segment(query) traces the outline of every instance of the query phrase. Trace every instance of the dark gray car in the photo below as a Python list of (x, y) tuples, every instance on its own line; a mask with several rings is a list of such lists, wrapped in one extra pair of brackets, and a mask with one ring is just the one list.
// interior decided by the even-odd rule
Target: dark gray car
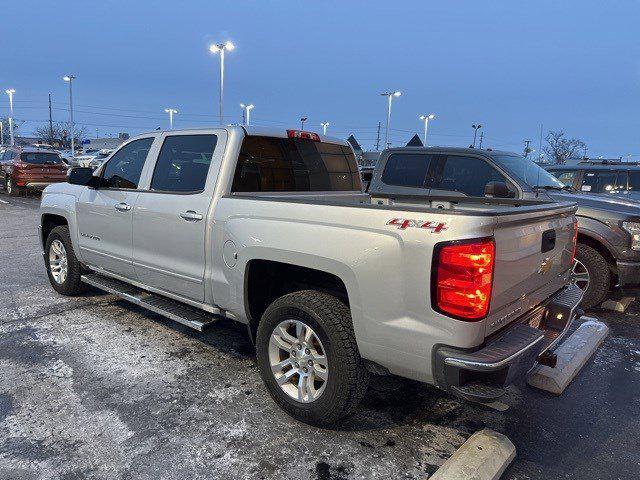
[(618, 163), (586, 161), (575, 165), (553, 165), (544, 167), (564, 184), (583, 192), (618, 197), (636, 201), (640, 201), (640, 165), (636, 164), (623, 162)]
[(433, 202), (447, 202), (447, 198), (463, 194), (475, 197), (509, 197), (524, 200), (546, 198), (557, 201), (570, 201), (578, 203), (578, 240), (573, 271), (573, 282), (585, 291), (584, 306), (588, 308), (602, 303), (613, 285), (623, 286), (640, 283), (640, 204), (634, 201), (577, 191), (561, 182), (548, 172), (531, 161), (511, 152), (446, 147), (412, 148), (405, 147), (383, 151), (373, 175), (369, 191), (373, 197), (392, 197), (396, 195), (410, 195), (429, 196)]

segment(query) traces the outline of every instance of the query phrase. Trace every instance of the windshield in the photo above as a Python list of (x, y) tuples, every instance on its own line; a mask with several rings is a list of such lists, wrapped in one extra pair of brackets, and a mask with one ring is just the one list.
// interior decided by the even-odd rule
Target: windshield
[(526, 183), (529, 187), (540, 187), (563, 188), (564, 184), (557, 179), (555, 177), (532, 161), (520, 156), (512, 155), (500, 155), (493, 157), (496, 162), (517, 176)]
[(20, 157), (21, 161), (25, 163), (32, 164), (58, 164), (62, 162), (58, 154), (52, 153), (27, 153), (23, 152)]

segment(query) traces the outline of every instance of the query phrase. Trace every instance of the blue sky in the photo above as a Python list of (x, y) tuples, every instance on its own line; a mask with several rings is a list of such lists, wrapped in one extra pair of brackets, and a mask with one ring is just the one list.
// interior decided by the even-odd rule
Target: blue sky
[[(373, 147), (378, 121), (385, 122), (386, 103), (379, 93), (388, 89), (400, 89), (404, 95), (394, 102), (391, 139), (397, 146), (423, 130), (417, 115), (433, 111), (437, 117), (430, 125), (430, 144), (468, 146), (472, 138), (471, 123), (482, 123), (486, 146), (522, 152), (523, 140), (530, 139), (537, 151), (540, 128), (561, 130), (588, 143), (590, 156), (616, 156), (632, 154), (640, 161), (640, 45), (637, 34), (640, 4), (634, 1), (442, 1), (182, 1), (66, 1), (48, 2), (24, 1), (5, 3), (0, 8), (2, 18), (0, 88), (15, 87), (15, 117), (26, 121), (21, 129), (26, 134), (48, 118), (47, 93), (53, 94), (55, 120), (67, 120), (67, 91), (61, 75), (71, 71), (78, 77), (74, 84), (75, 118), (93, 136), (125, 131), (133, 134), (169, 125), (164, 107), (176, 107), (175, 128), (217, 124), (219, 59), (206, 50), (211, 41), (232, 40), (238, 48), (226, 57), (225, 114), (229, 122), (241, 121), (240, 102), (254, 102), (253, 124), (296, 127), (301, 116), (308, 116), (307, 128), (319, 131), (321, 121), (330, 121), (329, 133), (343, 138), (353, 132), (364, 147)], [(8, 114), (8, 97), (1, 95), (0, 116)]]

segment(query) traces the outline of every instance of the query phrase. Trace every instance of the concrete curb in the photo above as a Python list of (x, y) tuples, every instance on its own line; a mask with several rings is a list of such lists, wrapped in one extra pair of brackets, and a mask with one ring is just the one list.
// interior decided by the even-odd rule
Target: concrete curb
[(429, 479), (434, 480), (497, 480), (516, 456), (516, 449), (512, 442), (504, 435), (488, 429), (484, 429), (473, 434)]
[(539, 365), (534, 368), (528, 378), (528, 384), (535, 387), (557, 395), (561, 394), (578, 373), (608, 335), (609, 329), (605, 324), (592, 317), (582, 317), (587, 320), (555, 350), (557, 357), (557, 364), (555, 368)]
[(602, 308), (605, 309), (622, 313), (624, 313), (629, 306), (635, 299), (635, 297), (624, 297), (619, 300), (607, 300), (602, 304)]

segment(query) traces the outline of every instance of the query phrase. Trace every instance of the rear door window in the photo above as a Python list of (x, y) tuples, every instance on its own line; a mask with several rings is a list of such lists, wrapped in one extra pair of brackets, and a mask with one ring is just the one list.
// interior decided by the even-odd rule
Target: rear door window
[(117, 151), (108, 161), (104, 167), (102, 174), (101, 186), (104, 188), (123, 189), (136, 189), (138, 184), (143, 167), (149, 151), (154, 140), (153, 136), (132, 141)]
[(617, 186), (617, 182), (618, 172), (614, 170), (586, 170), (583, 177), (581, 189), (582, 191), (594, 193), (609, 193), (616, 190)]
[(306, 139), (247, 136), (243, 142), (239, 156), (232, 187), (232, 192), (288, 192), (311, 191), (352, 191), (361, 189), (361, 183), (356, 161), (352, 151), (348, 146), (314, 141)]
[(217, 142), (217, 135), (171, 135), (165, 139), (156, 163), (151, 183), (151, 189), (154, 190), (170, 192), (193, 193), (204, 190), (206, 180), (214, 150)]
[(388, 185), (417, 188), (428, 188), (427, 181), (427, 176), (433, 156), (427, 154), (397, 153), (389, 156), (384, 169), (382, 177), (382, 182)]
[(483, 197), (486, 185), (491, 182), (503, 182), (508, 184), (507, 178), (491, 165), (485, 161), (478, 158), (453, 155), (455, 156), (447, 156), (440, 175), (435, 179), (432, 189), (436, 189), (459, 192), (468, 196)]

